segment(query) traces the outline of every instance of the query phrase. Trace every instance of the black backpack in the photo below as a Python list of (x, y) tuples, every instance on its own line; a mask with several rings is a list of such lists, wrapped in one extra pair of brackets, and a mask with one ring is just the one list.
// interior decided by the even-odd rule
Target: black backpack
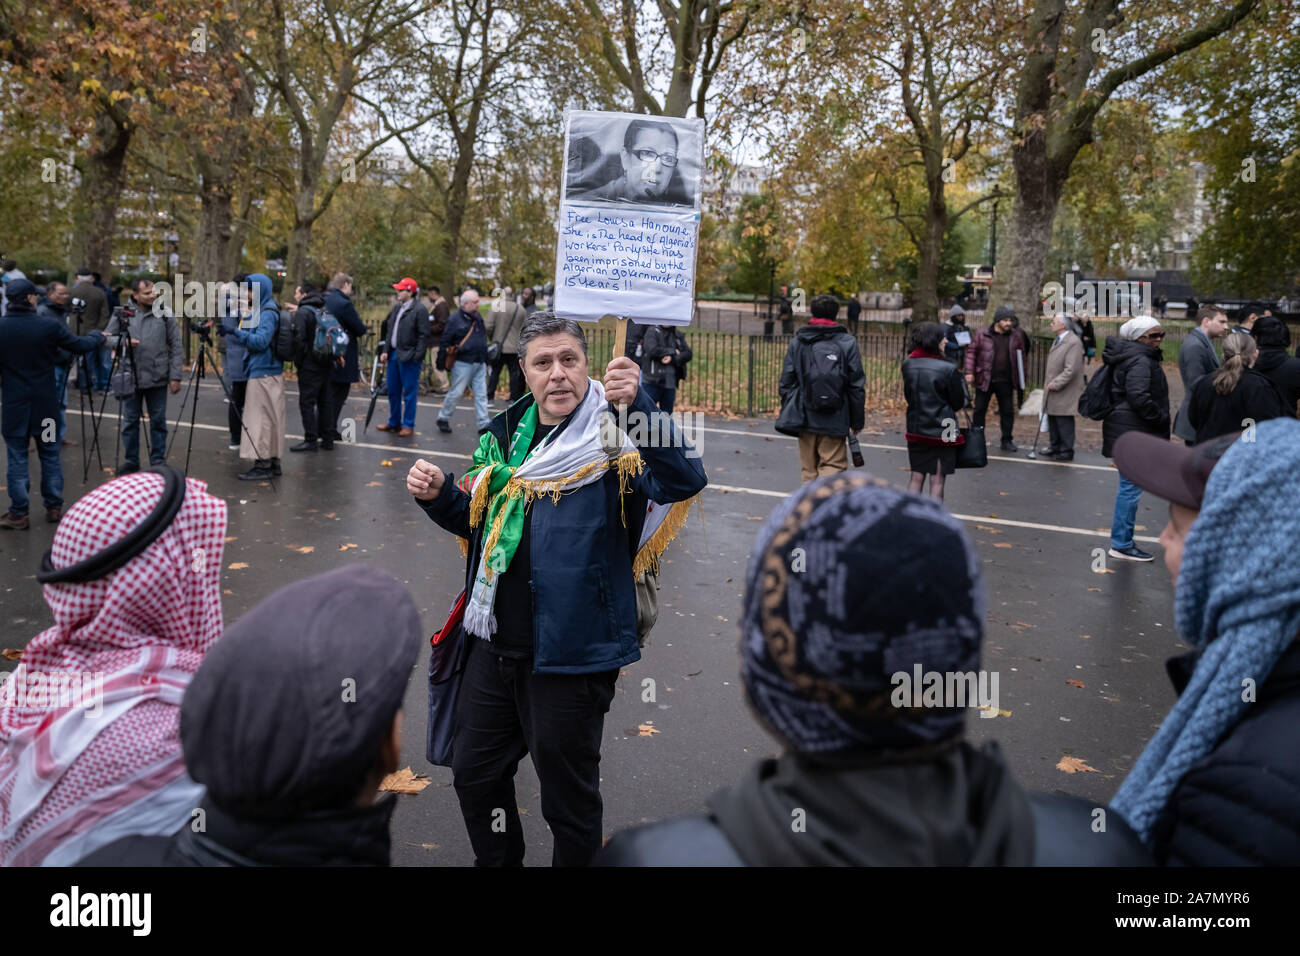
[[(272, 336), (270, 350), (274, 358), (281, 363), (287, 362), (292, 363), (296, 360), (296, 345), (294, 335), (294, 322), (285, 322), (278, 306), (273, 303), (271, 307), (276, 313), (277, 326)], [(265, 307), (260, 311), (266, 311)]]
[(289, 320), (291, 338), (294, 349), (292, 360), (295, 365), (301, 365), (311, 355), (311, 347), (316, 319), (316, 312), (313, 307), (300, 305), (292, 314)]
[(833, 339), (813, 341), (802, 351), (800, 375), (804, 407), (823, 414), (835, 412), (845, 404), (847, 379), (846, 360), (842, 350)]
[(1104, 364), (1088, 383), (1079, 400), (1077, 410), (1080, 416), (1097, 421), (1103, 420), (1110, 415), (1118, 403), (1113, 396), (1113, 365)]

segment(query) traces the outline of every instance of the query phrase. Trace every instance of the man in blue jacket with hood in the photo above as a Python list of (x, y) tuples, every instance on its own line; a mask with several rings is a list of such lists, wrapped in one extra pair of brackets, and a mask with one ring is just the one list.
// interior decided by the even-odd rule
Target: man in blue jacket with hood
[(274, 300), (271, 280), (264, 274), (257, 273), (248, 275), (246, 281), (253, 286), (259, 301), (233, 330), (222, 332), (247, 351), (244, 365), (247, 381), (239, 458), (253, 461), (252, 469), (237, 476), (242, 480), (264, 480), (281, 474), (280, 457), (285, 435), (285, 406), (282, 362), (275, 357), (271, 347), (280, 321), (280, 312)]

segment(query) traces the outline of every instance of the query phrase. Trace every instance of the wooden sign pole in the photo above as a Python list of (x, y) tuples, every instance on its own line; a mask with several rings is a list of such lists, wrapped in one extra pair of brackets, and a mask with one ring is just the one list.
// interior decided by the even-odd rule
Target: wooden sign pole
[(613, 357), (625, 356), (626, 350), (628, 319), (622, 316), (616, 317), (616, 327)]

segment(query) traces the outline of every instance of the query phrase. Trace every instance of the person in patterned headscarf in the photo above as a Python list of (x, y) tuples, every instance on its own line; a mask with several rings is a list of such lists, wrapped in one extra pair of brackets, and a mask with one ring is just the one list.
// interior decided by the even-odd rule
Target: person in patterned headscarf
[[(161, 534), (141, 552), (109, 574), (84, 582), (45, 583), (44, 596), (55, 622), (26, 646), (19, 667), (0, 687), (0, 866), (69, 865), (101, 846), (129, 834), (171, 834), (188, 822), (203, 792), (186, 774), (178, 731), (182, 694), (223, 627), (219, 579), (227, 520), (226, 503), (207, 493), (205, 483), (175, 474), (186, 486), (181, 506)], [(168, 480), (156, 470), (120, 477), (88, 493), (66, 515), (58, 527), (47, 563), (62, 570), (104, 553), (146, 523), (164, 495)]]

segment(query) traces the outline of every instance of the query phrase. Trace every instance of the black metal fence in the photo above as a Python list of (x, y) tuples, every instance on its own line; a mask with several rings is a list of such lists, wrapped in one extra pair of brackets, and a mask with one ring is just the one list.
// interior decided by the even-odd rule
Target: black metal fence
[[(741, 334), (689, 328), (684, 333), (693, 353), (686, 379), (679, 384), (676, 405), (700, 411), (745, 416), (775, 415), (780, 409), (778, 386), (786, 351), (793, 336)], [(886, 402), (902, 400), (901, 363), (907, 354), (906, 326), (883, 322), (856, 336), (866, 378), (867, 410)], [(604, 323), (586, 328), (591, 376), (601, 377), (612, 354), (615, 329)], [(1043, 387), (1052, 336), (1033, 335), (1026, 374), (1029, 389)], [(363, 374), (369, 377), (382, 317), (367, 318), (366, 323), (372, 333), (361, 340), (360, 353)], [(1165, 344), (1165, 360), (1174, 360), (1186, 330), (1170, 329)], [(1099, 351), (1106, 333), (1114, 331), (1098, 327)], [(1099, 357), (1090, 367), (1098, 367)]]

